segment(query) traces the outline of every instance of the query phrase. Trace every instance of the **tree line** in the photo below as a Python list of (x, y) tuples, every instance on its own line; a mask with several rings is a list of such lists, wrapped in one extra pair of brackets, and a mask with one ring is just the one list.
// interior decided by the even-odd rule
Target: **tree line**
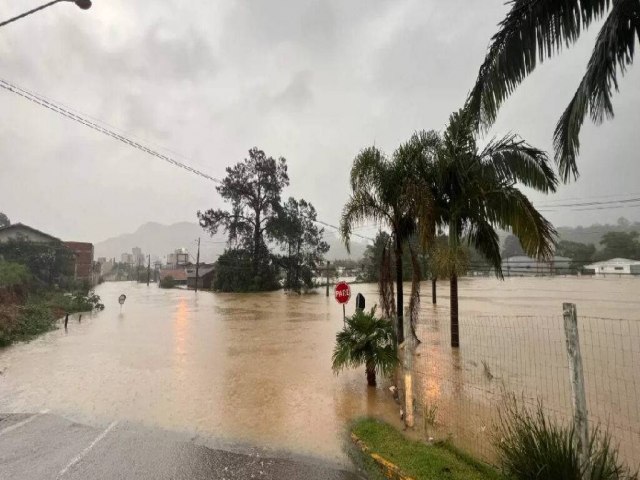
[(276, 159), (253, 147), (244, 161), (226, 169), (226, 175), (216, 189), (223, 201), (229, 205), (227, 209), (220, 208), (197, 212), (200, 226), (212, 235), (221, 230), (227, 235), (227, 247), (216, 263), (217, 268), (214, 289), (222, 291), (233, 292), (274, 290), (282, 287), (297, 292), (313, 286), (313, 279), (330, 247), (323, 239), (324, 229), (316, 226), (317, 214), (313, 205), (305, 200), (291, 197), (283, 202), (282, 191), (289, 185), (286, 158)]

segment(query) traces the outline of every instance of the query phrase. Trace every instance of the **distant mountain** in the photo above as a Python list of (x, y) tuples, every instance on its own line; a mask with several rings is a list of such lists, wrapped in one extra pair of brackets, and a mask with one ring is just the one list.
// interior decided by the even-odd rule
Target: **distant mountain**
[[(226, 237), (220, 232), (214, 237), (210, 237), (197, 223), (185, 222), (176, 223), (171, 225), (163, 225), (152, 221), (141, 226), (134, 232), (117, 236), (95, 244), (95, 258), (101, 257), (114, 258), (119, 262), (122, 253), (131, 253), (133, 248), (139, 247), (145, 255), (150, 253), (152, 258), (156, 257), (165, 262), (167, 255), (179, 248), (186, 248), (195, 259), (197, 248), (197, 238), (201, 237), (201, 262), (213, 262), (224, 250), (226, 246)], [(351, 241), (351, 255), (348, 254), (344, 245), (337, 235), (331, 232), (325, 232), (325, 240), (331, 246), (326, 258), (330, 260), (351, 258), (358, 261), (363, 255), (367, 244), (355, 241)]]

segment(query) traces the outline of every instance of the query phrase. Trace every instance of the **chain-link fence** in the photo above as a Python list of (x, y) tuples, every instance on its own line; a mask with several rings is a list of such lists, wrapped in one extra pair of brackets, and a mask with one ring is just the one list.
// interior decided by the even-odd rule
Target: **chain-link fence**
[[(571, 384), (563, 315), (548, 317), (526, 316), (481, 316), (460, 318), (460, 349), (450, 348), (450, 322), (424, 308), (416, 333), (422, 343), (417, 347), (413, 371), (414, 392), (416, 403), (416, 426), (425, 436), (440, 440), (449, 439), (453, 444), (490, 462), (496, 461), (494, 445), (499, 412), (508, 396), (514, 396), (526, 406), (534, 408), (541, 404), (548, 415), (561, 421), (570, 421), (573, 417)], [(608, 431), (614, 443), (619, 446), (620, 457), (633, 467), (640, 463), (640, 320), (624, 320), (580, 316), (578, 304), (578, 325), (580, 349), (582, 354), (589, 427)]]

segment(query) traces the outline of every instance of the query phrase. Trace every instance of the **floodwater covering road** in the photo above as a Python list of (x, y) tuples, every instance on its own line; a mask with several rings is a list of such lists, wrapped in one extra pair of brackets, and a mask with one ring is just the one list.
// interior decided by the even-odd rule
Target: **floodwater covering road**
[[(105, 311), (91, 316), (71, 317), (68, 330), (55, 330), (27, 344), (18, 344), (0, 351), (0, 412), (30, 413), (44, 410), (89, 425), (103, 426), (117, 420), (184, 433), (207, 445), (243, 444), (312, 456), (341, 466), (348, 463), (343, 447), (344, 430), (349, 421), (361, 415), (378, 416), (399, 425), (398, 408), (383, 382), (375, 389), (367, 388), (363, 369), (348, 370), (335, 377), (330, 367), (335, 334), (342, 326), (342, 308), (321, 289), (318, 294), (298, 296), (276, 292), (253, 294), (226, 294), (160, 289), (156, 286), (123, 282), (102, 284), (96, 289), (106, 306)], [(465, 278), (460, 280), (460, 318), (483, 316), (561, 316), (562, 301), (577, 302), (579, 314), (638, 320), (640, 279), (538, 278), (512, 278), (502, 282), (488, 278)], [(439, 281), (439, 306), (430, 305), (430, 283), (423, 284), (422, 328), (448, 331), (448, 283)], [(423, 342), (420, 365), (433, 358), (442, 365), (430, 365), (430, 371), (449, 372), (447, 339)], [(353, 285), (352, 296), (362, 291), (369, 307), (377, 302), (376, 285)], [(434, 384), (440, 377), (432, 375), (424, 381), (427, 398), (447, 387)], [(121, 311), (117, 298), (123, 292), (128, 298)], [(445, 357), (433, 357), (437, 345), (442, 345)], [(633, 413), (639, 410), (637, 401), (626, 407)], [(352, 301), (347, 307), (348, 315), (355, 308)]]
[[(127, 421), (196, 435), (205, 443), (211, 439), (232, 445), (236, 442), (317, 457), (339, 464), (347, 463), (342, 442), (348, 419), (367, 414), (397, 417), (397, 409), (386, 388), (368, 389), (363, 371), (346, 371), (336, 377), (331, 370), (331, 355), (336, 332), (342, 327), (342, 308), (325, 295), (285, 296), (282, 291), (247, 295), (160, 289), (154, 285), (119, 282), (102, 284), (96, 289), (107, 309), (92, 316), (84, 315), (80, 324), (75, 316), (70, 318), (68, 332), (61, 329), (49, 333), (27, 344), (17, 344), (0, 352), (0, 412), (26, 413), (44, 410), (87, 424), (103, 425), (115, 421)], [(122, 292), (128, 296), (121, 312), (117, 298)]]

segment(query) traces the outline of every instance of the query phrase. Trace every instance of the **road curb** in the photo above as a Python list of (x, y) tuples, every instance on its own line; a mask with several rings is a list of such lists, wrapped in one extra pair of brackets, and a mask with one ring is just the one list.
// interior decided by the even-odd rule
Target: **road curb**
[(352, 431), (351, 436), (352, 442), (366, 455), (371, 457), (381, 470), (385, 477), (391, 480), (415, 480), (414, 478), (404, 473), (401, 468), (378, 454), (370, 451), (369, 447), (354, 433)]

